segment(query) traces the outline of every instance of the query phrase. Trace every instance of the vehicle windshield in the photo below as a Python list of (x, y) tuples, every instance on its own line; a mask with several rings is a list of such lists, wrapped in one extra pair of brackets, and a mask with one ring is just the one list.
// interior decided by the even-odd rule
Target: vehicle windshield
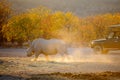
[(108, 35), (108, 39), (113, 38), (120, 38), (120, 32), (112, 32)]

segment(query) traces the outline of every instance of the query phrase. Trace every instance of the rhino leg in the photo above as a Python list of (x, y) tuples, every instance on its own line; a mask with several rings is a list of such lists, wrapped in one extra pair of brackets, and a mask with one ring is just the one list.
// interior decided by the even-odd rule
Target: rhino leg
[(47, 55), (45, 55), (47, 61), (51, 61), (49, 59), (49, 56)]
[(62, 61), (69, 60), (70, 60), (69, 53), (68, 55), (67, 50), (63, 50), (63, 52), (61, 49), (60, 53), (62, 58)]
[(38, 60), (39, 52), (35, 52), (35, 56), (34, 61), (37, 61)]

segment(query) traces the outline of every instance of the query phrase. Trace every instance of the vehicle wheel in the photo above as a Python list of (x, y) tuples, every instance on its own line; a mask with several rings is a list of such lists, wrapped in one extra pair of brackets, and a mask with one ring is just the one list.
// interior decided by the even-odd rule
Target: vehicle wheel
[(108, 50), (104, 50), (102, 46), (96, 46), (93, 48), (95, 53), (98, 54), (107, 54), (108, 52)]
[(100, 54), (103, 53), (103, 48), (100, 46), (94, 46), (94, 48), (93, 49), (96, 54)]

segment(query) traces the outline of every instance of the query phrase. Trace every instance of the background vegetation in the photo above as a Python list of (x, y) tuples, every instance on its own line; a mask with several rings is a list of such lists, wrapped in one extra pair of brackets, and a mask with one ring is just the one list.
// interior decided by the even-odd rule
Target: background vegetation
[(112, 14), (111, 13), (99, 15), (91, 16), (82, 18), (75, 15), (71, 12), (64, 12), (58, 11), (54, 12), (51, 10), (45, 7), (40, 6), (42, 7), (32, 9), (20, 14), (10, 16), (11, 10), (10, 11), (10, 6), (3, 0), (4, 1), (0, 2), (0, 30), (1, 40), (4, 36), (4, 40), (15, 42), (15, 41), (21, 43), (25, 42), (29, 40), (32, 40), (36, 38), (40, 38), (41, 37), (46, 39), (55, 38), (62, 39), (68, 42), (68, 43), (75, 44), (85, 43), (90, 41), (94, 39), (102, 38), (106, 37), (108, 30), (107, 28), (111, 25), (118, 24), (120, 24), (120, 13), (116, 13)]
[(1, 47), (1, 43), (5, 40), (3, 36), (4, 34), (2, 32), (2, 27), (6, 24), (7, 24), (9, 18), (10, 18), (12, 11), (10, 8), (10, 4), (5, 0), (0, 0), (0, 45)]

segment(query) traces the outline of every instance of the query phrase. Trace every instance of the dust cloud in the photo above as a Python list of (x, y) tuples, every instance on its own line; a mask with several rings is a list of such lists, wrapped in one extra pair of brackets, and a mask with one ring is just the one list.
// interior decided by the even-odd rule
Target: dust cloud
[[(65, 62), (69, 63), (74, 62), (72, 63), (77, 62), (94, 62), (98, 63), (96, 62), (109, 63), (120, 63), (120, 53), (119, 55), (120, 51), (117, 52), (117, 55), (116, 53), (112, 53), (111, 55), (111, 53), (105, 54), (95, 54), (91, 48), (89, 47), (69, 47), (71, 46), (67, 47), (67, 51), (68, 55), (64, 55), (64, 56), (59, 53), (55, 55), (56, 54), (47, 56), (49, 57), (49, 61), (60, 62)], [(38, 60), (39, 61), (47, 61), (46, 57), (44, 56), (46, 55), (40, 54)], [(69, 35), (67, 38), (66, 36), (67, 40), (71, 40), (70, 39)], [(32, 61), (34, 61), (34, 56), (33, 56), (31, 60)], [(72, 42), (70, 41), (66, 41), (68, 42), (64, 41), (67, 43)], [(49, 46), (49, 49), (51, 49), (50, 46), (51, 48), (51, 43)], [(62, 48), (61, 51), (59, 52), (62, 52)], [(53, 41), (55, 41), (54, 38)], [(43, 43), (46, 44), (48, 43)]]
[[(73, 62), (97, 62), (110, 63), (114, 62), (114, 57), (117, 58), (120, 56), (117, 57), (117, 55), (112, 56), (114, 55), (105, 54), (107, 55), (103, 54), (105, 55), (101, 54), (95, 54), (92, 50), (92, 49), (87, 47), (85, 48), (68, 48), (68, 55), (64, 56), (59, 55), (61, 54), (51, 55), (49, 57), (49, 61), (62, 62), (68, 62), (66, 63)], [(40, 56), (38, 60), (39, 61), (46, 61), (46, 60), (45, 56), (41, 55)]]

